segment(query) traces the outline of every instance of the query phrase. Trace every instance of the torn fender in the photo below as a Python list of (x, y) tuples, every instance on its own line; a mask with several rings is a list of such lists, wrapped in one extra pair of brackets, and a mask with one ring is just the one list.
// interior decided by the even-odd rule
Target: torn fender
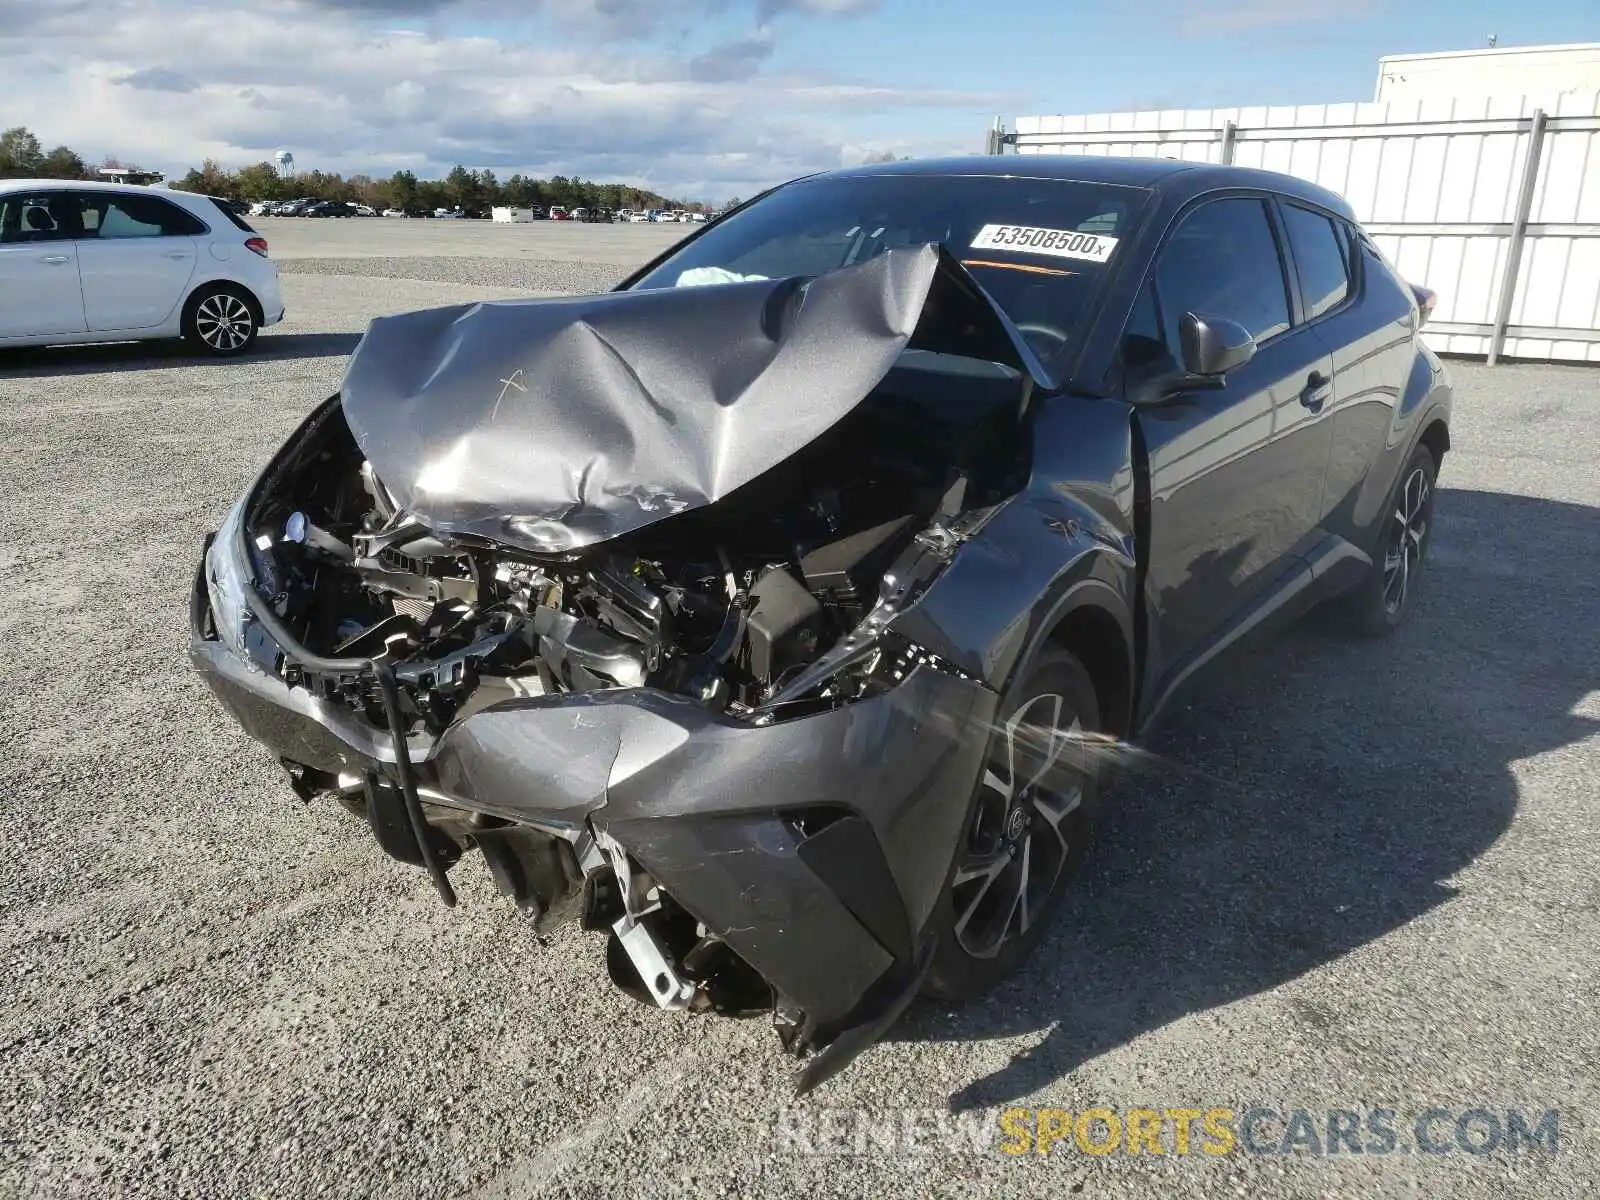
[(932, 245), (889, 251), (871, 260), (809, 279), (759, 280), (684, 289), (624, 291), (584, 297), (494, 302), (434, 309), (376, 319), (350, 359), (341, 389), (345, 416), (358, 444), (399, 506), (437, 532), (482, 537), (536, 552), (562, 552), (608, 540), (684, 511), (714, 503), (802, 450), (866, 399), (908, 346), (999, 360), (1042, 381), (1043, 371), (1016, 331), (959, 263)]

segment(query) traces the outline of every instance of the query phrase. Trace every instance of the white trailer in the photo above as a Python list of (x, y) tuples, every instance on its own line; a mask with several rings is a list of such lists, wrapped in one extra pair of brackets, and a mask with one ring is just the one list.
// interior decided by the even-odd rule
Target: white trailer
[(1379, 58), (1375, 102), (1427, 99), (1445, 96), (1459, 99), (1510, 96), (1529, 97), (1548, 111), (1557, 107), (1561, 96), (1600, 93), (1600, 42), (1549, 46), (1509, 46), (1445, 52), (1390, 55)]
[(519, 207), (494, 207), (491, 213), (492, 221), (500, 223), (531, 223), (534, 219), (532, 209)]
[[(1536, 47), (1544, 76), (1532, 93), (1502, 94), (1499, 73), (1522, 61), (1523, 48), (1384, 58), (1378, 102), (1017, 117), (1013, 132), (996, 123), (988, 138), (989, 153), (1153, 156), (1266, 168), (1311, 180), (1343, 195), (1403, 275), (1438, 292), (1438, 307), (1423, 333), (1437, 350), (1461, 354), (1600, 363), (1600, 82), (1595, 79), (1598, 46)], [(1455, 68), (1399, 70), (1397, 62), (1451, 63), (1468, 60), (1497, 94), (1476, 94), (1479, 85), (1448, 81)], [(1420, 91), (1394, 98), (1381, 89), (1389, 87), (1418, 85)]]

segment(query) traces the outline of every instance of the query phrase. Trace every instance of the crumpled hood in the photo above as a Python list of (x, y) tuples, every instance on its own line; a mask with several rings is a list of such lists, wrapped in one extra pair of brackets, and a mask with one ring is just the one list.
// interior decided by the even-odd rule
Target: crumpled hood
[[(984, 294), (958, 264), (932, 245), (887, 252), (869, 261), (816, 277), (453, 306), (376, 319), (351, 357), (341, 388), (344, 415), (359, 446), (399, 506), (438, 532), (477, 535), (535, 551), (560, 552), (601, 542), (683, 511), (713, 503), (791, 457), (861, 404), (911, 342), (937, 278), (959, 275), (954, 295)], [(998, 321), (1011, 359), (1038, 378), (1038, 365), (999, 310), (983, 302), (988, 330)]]

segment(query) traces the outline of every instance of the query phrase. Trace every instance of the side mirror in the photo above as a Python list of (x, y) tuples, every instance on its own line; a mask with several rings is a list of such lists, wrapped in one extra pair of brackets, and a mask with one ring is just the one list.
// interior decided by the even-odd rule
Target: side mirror
[(1179, 333), (1183, 368), (1192, 376), (1215, 379), (1249, 362), (1256, 352), (1256, 344), (1252, 335), (1238, 323), (1223, 317), (1205, 316), (1189, 312), (1181, 316)]

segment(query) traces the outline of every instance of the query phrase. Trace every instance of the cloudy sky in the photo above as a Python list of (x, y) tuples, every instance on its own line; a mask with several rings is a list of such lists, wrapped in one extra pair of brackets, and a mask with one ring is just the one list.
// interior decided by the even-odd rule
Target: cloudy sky
[(1370, 98), (1378, 54), (1478, 46), (1494, 31), (1504, 46), (1592, 38), (1596, 0), (1541, 0), (1525, 15), (1491, 0), (1125, 0), (1093, 5), (1071, 0), (351, 0), (0, 0), (0, 125), (26, 124), (49, 146), (66, 142), (95, 162), (108, 155), (178, 172), (210, 155), (233, 167), (291, 148), (300, 167), (387, 174), (400, 167), (440, 175), (457, 161), (476, 168), (636, 181), (687, 199), (719, 200), (882, 150), (915, 155), (974, 152), (994, 115), (1257, 103), (1303, 103)]

